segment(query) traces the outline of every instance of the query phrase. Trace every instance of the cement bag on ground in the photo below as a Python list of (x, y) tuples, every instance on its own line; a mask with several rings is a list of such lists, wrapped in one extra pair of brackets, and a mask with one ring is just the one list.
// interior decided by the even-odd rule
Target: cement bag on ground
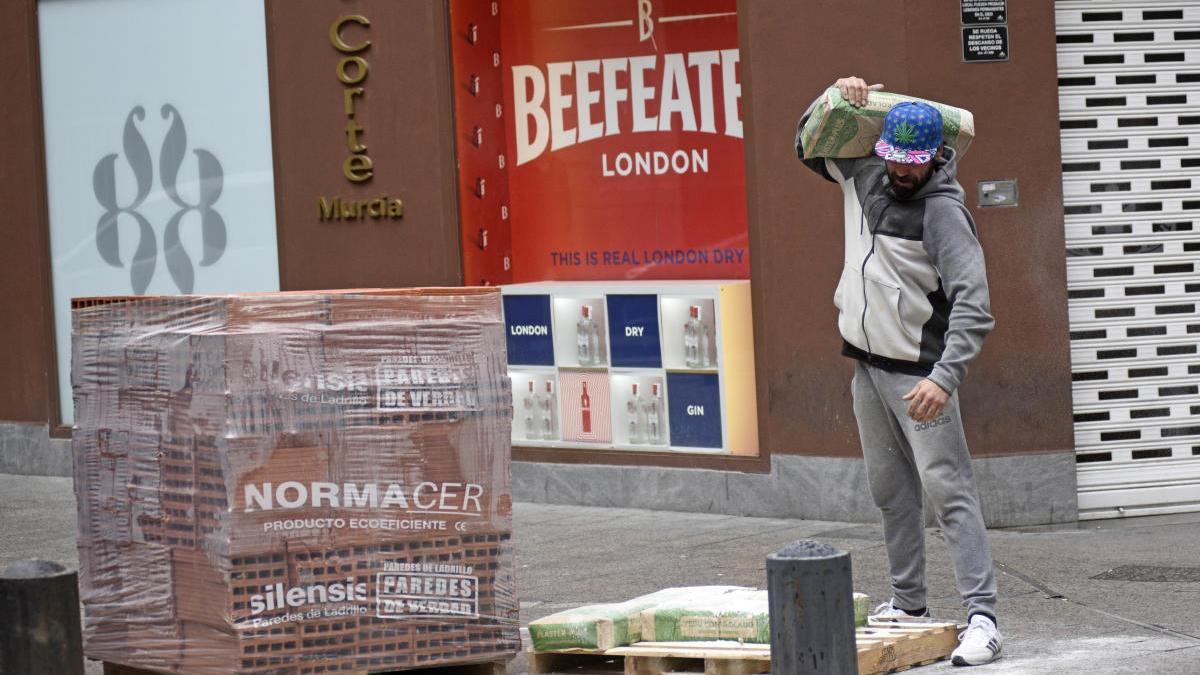
[(642, 625), (639, 616), (643, 610), (661, 603), (676, 601), (698, 594), (702, 596), (714, 595), (741, 589), (737, 587), (714, 586), (700, 587), (669, 588), (620, 603), (589, 605), (557, 613), (531, 622), (529, 626), (530, 635), (535, 651), (549, 651), (571, 649), (602, 650), (634, 643), (642, 640)]
[(856, 108), (845, 101), (836, 87), (830, 87), (821, 97), (801, 132), (801, 140), (806, 159), (815, 157), (854, 158), (870, 156), (881, 133), (884, 118), (893, 105), (902, 101), (923, 101), (936, 107), (943, 115), (944, 143), (964, 155), (974, 138), (975, 130), (972, 112), (966, 110), (914, 97), (884, 92), (870, 92), (866, 106)]
[[(767, 590), (737, 589), (731, 592), (698, 594), (665, 601), (654, 607), (643, 610), (641, 616), (643, 641), (671, 642), (680, 641), (733, 640), (752, 643), (770, 643), (769, 603)], [(852, 597), (855, 626), (866, 626), (869, 607), (869, 596), (855, 592)]]
[(869, 596), (861, 593), (855, 592), (853, 596), (854, 617), (856, 626), (867, 626), (867, 617), (869, 610)]
[(731, 592), (694, 594), (686, 598), (665, 602), (641, 612), (643, 640), (661, 642), (727, 640), (767, 644), (770, 637), (769, 604), (767, 590), (737, 589)]

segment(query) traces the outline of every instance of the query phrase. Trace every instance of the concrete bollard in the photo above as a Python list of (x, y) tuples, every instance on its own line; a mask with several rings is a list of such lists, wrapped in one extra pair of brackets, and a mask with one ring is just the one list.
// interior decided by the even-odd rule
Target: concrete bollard
[(852, 595), (851, 561), (849, 553), (815, 541), (803, 540), (791, 544), (767, 557), (767, 569), (770, 615), (771, 673), (857, 675), (858, 669)]
[(0, 606), (6, 615), (0, 622), (0, 673), (51, 673), (67, 675), (83, 675), (84, 669), (80, 624), (80, 613), (77, 574), (55, 563), (37, 560), (22, 560), (10, 564), (0, 575)]

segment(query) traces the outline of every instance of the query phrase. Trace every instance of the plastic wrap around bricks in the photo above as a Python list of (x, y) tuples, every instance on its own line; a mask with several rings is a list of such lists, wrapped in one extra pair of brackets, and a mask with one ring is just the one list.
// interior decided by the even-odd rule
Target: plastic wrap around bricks
[(73, 336), (76, 427), (73, 440), (79, 513), (80, 581), (85, 614), (85, 650), (92, 658), (162, 671), (197, 673), (304, 673), (325, 670), (373, 670), (498, 660), (514, 655), (519, 645), (511, 536), (510, 427), (512, 414), (498, 292), (460, 288), (202, 297), (92, 299), (76, 302)]

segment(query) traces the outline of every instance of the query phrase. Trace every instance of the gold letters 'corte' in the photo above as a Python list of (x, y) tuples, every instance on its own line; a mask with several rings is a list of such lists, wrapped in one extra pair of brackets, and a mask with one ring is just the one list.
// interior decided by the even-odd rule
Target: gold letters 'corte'
[(353, 183), (361, 183), (373, 177), (373, 162), (367, 154), (367, 146), (359, 140), (364, 131), (355, 118), (355, 97), (364, 96), (365, 88), (361, 85), (368, 76), (369, 64), (359, 53), (364, 52), (370, 48), (371, 42), (366, 40), (354, 45), (348, 44), (341, 32), (346, 24), (352, 22), (368, 28), (371, 22), (363, 15), (345, 15), (340, 17), (331, 25), (329, 35), (332, 46), (339, 52), (346, 55), (338, 63), (336, 69), (337, 79), (345, 85), (343, 92), (344, 111), (348, 119), (345, 129), (348, 150), (352, 153), (343, 161), (342, 168), (344, 176)]
[[(366, 28), (370, 26), (369, 20), (361, 15), (343, 15), (330, 26), (329, 37), (331, 45), (344, 56), (338, 62), (336, 68), (337, 79), (343, 84), (343, 108), (348, 121), (345, 129), (348, 154), (342, 165), (343, 175), (353, 183), (363, 183), (373, 177), (373, 162), (367, 154), (368, 147), (360, 140), (364, 130), (356, 119), (356, 97), (363, 97), (365, 93), (364, 83), (368, 74), (369, 64), (360, 54), (367, 51), (372, 41), (364, 40), (356, 44), (349, 44), (343, 34), (343, 29), (351, 22)], [(318, 198), (318, 218), (323, 221), (393, 220), (403, 218), (404, 208), (401, 200), (384, 195), (374, 199)]]

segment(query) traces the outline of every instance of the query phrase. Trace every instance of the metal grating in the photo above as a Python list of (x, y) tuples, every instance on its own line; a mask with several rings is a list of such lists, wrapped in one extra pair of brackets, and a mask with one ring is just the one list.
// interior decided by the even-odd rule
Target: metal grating
[(1200, 567), (1174, 567), (1135, 565), (1126, 565), (1111, 569), (1103, 573), (1089, 577), (1094, 580), (1169, 583), (1195, 583), (1200, 582)]
[(1200, 1), (1060, 0), (1055, 4), (1076, 445), (1080, 519), (1200, 510), (1200, 184)]

